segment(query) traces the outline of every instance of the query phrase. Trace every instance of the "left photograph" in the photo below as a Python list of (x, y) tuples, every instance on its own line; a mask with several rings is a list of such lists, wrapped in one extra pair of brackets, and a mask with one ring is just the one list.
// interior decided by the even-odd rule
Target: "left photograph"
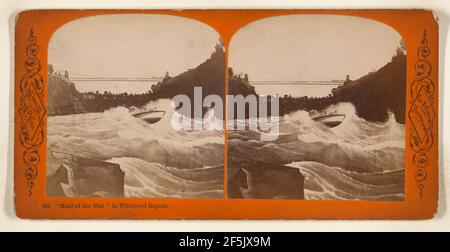
[[(176, 16), (149, 14), (112, 14), (80, 18), (61, 26), (52, 36), (48, 46), (48, 101), (46, 191), (48, 197), (165, 198), (224, 198), (224, 133), (220, 126), (223, 122), (222, 113), (214, 113), (214, 105), (201, 107), (200, 112), (193, 108), (199, 97), (213, 96), (223, 98), (225, 94), (225, 48), (219, 34), (210, 26), (195, 20)], [(206, 117), (218, 127), (196, 127), (196, 122), (201, 122)], [(181, 95), (183, 102), (173, 102)], [(188, 106), (192, 108), (192, 113), (186, 110)]]

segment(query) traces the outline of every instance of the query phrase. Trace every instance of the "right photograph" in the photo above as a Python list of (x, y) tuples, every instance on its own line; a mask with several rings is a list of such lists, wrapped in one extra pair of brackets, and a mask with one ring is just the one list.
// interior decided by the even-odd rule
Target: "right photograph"
[[(229, 45), (228, 78), (228, 96), (245, 98), (245, 118), (236, 117), (228, 111), (227, 132), (227, 197), (231, 199), (341, 200), (388, 201), (403, 201), (405, 197), (404, 180), (406, 84), (406, 47), (400, 34), (390, 26), (371, 19), (340, 15), (288, 15), (267, 18), (248, 24), (235, 33)], [(271, 125), (270, 138), (260, 137), (268, 131), (261, 126), (261, 108), (267, 108)], [(244, 129), (237, 130), (228, 126), (237, 124), (244, 125)], [(256, 104), (258, 113), (250, 113)]]

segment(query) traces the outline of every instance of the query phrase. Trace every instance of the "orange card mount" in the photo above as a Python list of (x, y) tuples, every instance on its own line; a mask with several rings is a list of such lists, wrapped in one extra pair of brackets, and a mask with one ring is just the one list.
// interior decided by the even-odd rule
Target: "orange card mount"
[(21, 218), (42, 219), (378, 219), (431, 219), (437, 210), (438, 184), (438, 26), (432, 12), (419, 10), (34, 10), (18, 13), (15, 31), (15, 135), (14, 157), (16, 214)]

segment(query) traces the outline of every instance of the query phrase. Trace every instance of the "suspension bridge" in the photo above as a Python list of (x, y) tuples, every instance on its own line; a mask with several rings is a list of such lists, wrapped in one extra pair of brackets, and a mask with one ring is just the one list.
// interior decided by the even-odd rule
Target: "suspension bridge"
[(163, 81), (161, 80), (165, 77), (144, 77), (140, 78), (132, 77), (70, 77), (70, 80), (76, 82), (76, 81), (81, 82), (156, 82)]

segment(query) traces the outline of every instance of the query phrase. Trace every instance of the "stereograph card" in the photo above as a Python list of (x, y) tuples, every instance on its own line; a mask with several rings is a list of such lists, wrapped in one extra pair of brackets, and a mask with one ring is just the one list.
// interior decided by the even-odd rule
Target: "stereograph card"
[(14, 165), (16, 214), (21, 218), (42, 219), (431, 219), (437, 210), (438, 171), (438, 23), (432, 12), (423, 10), (79, 10), (30, 10), (17, 15), (15, 27), (15, 132)]

